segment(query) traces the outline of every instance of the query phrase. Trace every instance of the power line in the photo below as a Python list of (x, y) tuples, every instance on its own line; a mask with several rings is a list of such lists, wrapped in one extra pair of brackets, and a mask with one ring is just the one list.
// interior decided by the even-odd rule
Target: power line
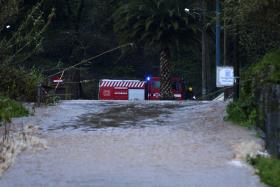
[[(112, 49), (106, 51), (100, 54), (89, 58), (81, 61), (78, 63), (70, 66), (54, 74), (48, 76), (47, 78), (49, 78), (55, 75), (57, 75), (63, 72), (75, 67), (85, 63), (87, 63), (92, 60), (96, 59), (104, 55), (115, 51), (120, 49), (125, 48), (129, 46), (133, 47), (131, 46), (135, 45), (132, 43), (129, 43), (122, 45)], [(91, 63), (93, 63), (92, 61)]]
[[(79, 63), (75, 64), (63, 69), (60, 71), (45, 78), (46, 79), (47, 79), (55, 75), (57, 75), (69, 69), (74, 68), (79, 65), (86, 63), (90, 61), (98, 58), (102, 56), (118, 50), (124, 48), (131, 46), (131, 47), (135, 44), (131, 43), (126, 43), (128, 44), (121, 45), (117, 47), (111, 49), (97, 55), (81, 61)], [(6, 84), (10, 84), (10, 82), (6, 82), (1, 84), (0, 83), (0, 87), (6, 85)], [(26, 78), (24, 77), (20, 77), (14, 80), (15, 81), (20, 80)], [(29, 73), (30, 72), (23, 74), (24, 75), (28, 75)]]

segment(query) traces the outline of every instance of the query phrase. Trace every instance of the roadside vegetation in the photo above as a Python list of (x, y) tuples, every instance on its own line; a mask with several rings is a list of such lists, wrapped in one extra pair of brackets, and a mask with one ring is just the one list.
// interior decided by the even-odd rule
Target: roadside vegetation
[[(240, 75), (239, 96), (233, 102), (228, 105), (227, 110), (228, 115), (226, 119), (242, 126), (251, 128), (255, 128), (259, 131), (262, 131), (266, 138), (266, 147), (271, 154), (276, 158), (266, 158), (259, 157), (249, 159), (249, 163), (253, 165), (256, 169), (258, 174), (263, 182), (273, 187), (280, 187), (280, 161), (276, 157), (280, 155), (278, 145), (280, 140), (279, 133), (279, 126), (276, 124), (266, 124), (265, 117), (266, 112), (275, 112), (279, 111), (279, 101), (272, 91), (276, 86), (280, 84), (280, 53), (279, 44), (280, 31), (279, 24), (274, 24), (276, 20), (279, 20), (279, 13), (280, 5), (278, 1), (262, 0), (242, 0), (238, 2), (233, 0), (227, 0), (226, 3), (225, 13), (227, 26), (224, 32), (228, 32), (230, 38), (236, 38), (238, 47), (237, 58), (241, 63), (234, 68), (241, 68)], [(237, 34), (229, 34), (234, 31)]]
[(259, 100), (261, 96), (261, 92), (268, 86), (272, 84), (280, 84), (280, 50), (279, 50), (266, 54), (264, 57), (259, 63), (254, 64), (246, 70), (242, 72), (241, 77), (240, 91), (241, 91), (239, 99), (229, 104), (227, 110), (228, 115), (227, 120), (231, 121), (237, 124), (244, 126), (256, 126), (260, 128), (260, 129), (264, 129), (264, 119), (263, 108), (259, 106), (261, 106), (261, 101)]
[(42, 80), (42, 73), (33, 65), (28, 64), (29, 60), (41, 51), (42, 49), (43, 36), (51, 22), (51, 20), (54, 15), (54, 9), (50, 10), (47, 12), (43, 12), (43, 6), (42, 5), (43, 1), (39, 1), (33, 4), (27, 5), (22, 0), (13, 0), (9, 1), (0, 1), (0, 81), (0, 121), (3, 123), (9, 122), (12, 117), (20, 117), (28, 114), (28, 111), (18, 102), (34, 101), (36, 98), (36, 87)]
[(256, 169), (257, 173), (260, 177), (262, 182), (263, 182), (271, 186), (272, 187), (279, 187), (280, 185), (280, 160), (275, 158), (270, 158), (256, 157), (258, 158), (253, 158), (249, 160), (249, 163), (253, 165)]
[[(27, 116), (29, 112), (28, 111), (21, 103), (17, 102), (6, 97), (4, 97), (0, 95), (0, 147), (0, 157), (3, 153), (3, 149), (5, 146), (9, 138), (9, 134), (11, 123), (11, 118), (16, 117)], [(1, 165), (1, 161), (0, 163)]]
[[(264, 117), (265, 115), (265, 107), (269, 106), (270, 110), (275, 111), (279, 110), (279, 101), (273, 102), (272, 99), (275, 99), (271, 93), (269, 93), (272, 85), (280, 85), (280, 49), (275, 51), (267, 54), (260, 62), (253, 65), (243, 72), (241, 76), (242, 81), (240, 87), (241, 94), (239, 99), (229, 104), (227, 108), (227, 114), (228, 112), (227, 120), (231, 121), (237, 124), (247, 127), (255, 127), (265, 132), (267, 137), (273, 135), (266, 132)], [(249, 163), (253, 165), (256, 169), (257, 173), (260, 177), (262, 182), (266, 183), (272, 187), (280, 187), (280, 160), (276, 158), (268, 158), (258, 157), (256, 158), (250, 158)], [(273, 149), (276, 149), (277, 143), (273, 142)], [(264, 96), (265, 93), (265, 96), (270, 95), (269, 102)], [(274, 137), (274, 141), (279, 141), (279, 134), (278, 137)], [(277, 136), (277, 131), (272, 133)], [(269, 127), (270, 129), (273, 127)], [(274, 152), (274, 154), (278, 154)]]
[(12, 117), (19, 117), (28, 115), (29, 112), (28, 111), (22, 104), (8, 98), (3, 96), (0, 96), (0, 127), (1, 125), (1, 124), (9, 122)]
[(42, 80), (42, 76), (38, 70), (34, 69), (17, 68), (13, 67), (10, 67), (6, 68), (0, 69), (0, 79), (3, 80), (0, 84), (1, 84), (1, 89), (0, 94), (1, 94), (15, 100), (22, 101), (35, 101), (36, 99), (36, 90), (38, 83)]

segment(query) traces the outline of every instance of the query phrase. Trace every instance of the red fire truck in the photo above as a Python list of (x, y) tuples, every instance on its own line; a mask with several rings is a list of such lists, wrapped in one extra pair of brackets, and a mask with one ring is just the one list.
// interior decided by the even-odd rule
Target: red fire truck
[[(160, 98), (160, 77), (147, 77), (147, 86), (146, 84), (147, 90), (147, 99), (150, 100), (159, 100)], [(174, 98), (178, 100), (181, 100), (185, 99), (185, 93), (184, 84), (182, 79), (178, 77), (172, 77), (171, 80), (171, 90), (174, 95)]]
[(133, 80), (115, 80), (103, 79), (105, 80), (100, 80), (99, 85), (99, 100), (145, 100), (145, 86), (146, 82), (145, 81)]
[[(146, 81), (134, 80), (112, 80), (106, 79), (100, 80), (99, 85), (99, 100), (146, 100), (144, 99), (151, 100), (159, 100), (160, 98), (160, 77), (147, 77)], [(183, 100), (185, 97), (184, 91), (184, 87), (182, 79), (178, 77), (174, 77), (171, 79), (172, 91), (173, 95), (174, 93), (174, 98), (179, 100)]]

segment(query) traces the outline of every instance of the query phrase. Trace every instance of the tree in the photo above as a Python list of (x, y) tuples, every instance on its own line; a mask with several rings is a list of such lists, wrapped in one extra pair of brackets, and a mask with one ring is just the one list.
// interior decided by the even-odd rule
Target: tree
[(248, 64), (256, 63), (263, 55), (280, 46), (280, 26), (279, 22), (280, 18), (280, 5), (279, 0), (242, 0), (238, 1), (232, 0), (226, 0), (224, 5), (227, 9), (227, 14), (226, 12), (225, 19), (226, 19), (229, 37), (235, 40), (237, 34), (238, 40), (239, 50), (239, 55), (242, 59), (242, 64), (248, 66)]
[(121, 42), (134, 42), (140, 45), (157, 48), (160, 52), (160, 73), (161, 81), (160, 90), (162, 99), (172, 99), (173, 97), (171, 92), (170, 71), (170, 67), (171, 49), (179, 43), (183, 43), (192, 39), (193, 30), (192, 25), (192, 21), (184, 12), (185, 2), (170, 0), (129, 0), (127, 3), (121, 4), (114, 14), (114, 19), (115, 23), (114, 28), (118, 34)]
[[(280, 26), (279, 22), (280, 18), (280, 4), (278, 0), (238, 0), (240, 1), (232, 0), (225, 0), (224, 3), (225, 10), (224, 15), (224, 19), (226, 26), (226, 38), (225, 38), (228, 51), (225, 55), (227, 63), (235, 66), (235, 76), (239, 77), (239, 68), (247, 68), (251, 65), (258, 62), (265, 54), (275, 49), (279, 48), (280, 44)], [(239, 80), (237, 79), (236, 89), (235, 94), (235, 98), (239, 98)]]
[(32, 69), (27, 70), (23, 68), (26, 62), (42, 48), (43, 35), (49, 25), (54, 14), (54, 9), (48, 14), (44, 14), (42, 10), (42, 2), (38, 3), (27, 10), (23, 5), (21, 0), (12, 0), (10, 1), (0, 1), (0, 52), (0, 81), (1, 93), (15, 99), (30, 100), (34, 99), (36, 86), (37, 82), (40, 77), (36, 71)]
[[(14, 0), (12, 1), (7, 1), (1, 2), (1, 8), (3, 8), (3, 13), (1, 10), (0, 18), (5, 18), (0, 20), (1, 31), (0, 42), (0, 50), (1, 52), (0, 57), (1, 69), (4, 66), (9, 66), (22, 63), (29, 59), (33, 55), (40, 50), (43, 38), (43, 34), (46, 30), (49, 25), (54, 14), (54, 10), (47, 16), (47, 20), (44, 19), (44, 13), (40, 10), (42, 3), (40, 2), (31, 8), (26, 15), (19, 14), (20, 4), (21, 0)], [(23, 15), (24, 19), (21, 18)], [(12, 15), (15, 17), (10, 17)]]
[(213, 11), (210, 10), (210, 5), (209, 1), (205, 0), (200, 0), (195, 2), (194, 3), (193, 7), (194, 5), (193, 11), (192, 8), (189, 14), (190, 14), (197, 18), (197, 25), (199, 25), (199, 30), (201, 33), (201, 38), (200, 42), (201, 46), (201, 70), (202, 68), (201, 77), (202, 81), (201, 86), (202, 87), (201, 91), (202, 99), (207, 99), (207, 94), (208, 94), (212, 91), (213, 87), (212, 80), (213, 80), (212, 75), (212, 70), (213, 64), (211, 64), (211, 49), (210, 51), (211, 41), (212, 43), (215, 36), (214, 37), (214, 32), (212, 28), (215, 18), (213, 14)]

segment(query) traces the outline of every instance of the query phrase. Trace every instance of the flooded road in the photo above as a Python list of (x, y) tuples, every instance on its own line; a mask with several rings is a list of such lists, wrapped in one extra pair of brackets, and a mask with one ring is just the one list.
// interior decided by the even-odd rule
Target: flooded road
[(43, 136), (48, 142), (48, 149), (39, 151), (27, 150), (17, 159), (15, 163), (3, 176), (0, 180), (0, 186), (12, 186), (27, 187), (31, 186), (82, 187), (122, 187), (126, 186), (139, 187), (258, 187), (264, 186), (259, 181), (252, 168), (237, 159), (253, 151), (257, 151), (261, 142), (245, 129), (227, 124), (223, 121), (225, 104), (221, 102), (115, 102), (85, 101), (64, 101), (57, 106), (39, 109), (34, 117), (21, 118), (18, 122), (29, 123), (40, 126)]

